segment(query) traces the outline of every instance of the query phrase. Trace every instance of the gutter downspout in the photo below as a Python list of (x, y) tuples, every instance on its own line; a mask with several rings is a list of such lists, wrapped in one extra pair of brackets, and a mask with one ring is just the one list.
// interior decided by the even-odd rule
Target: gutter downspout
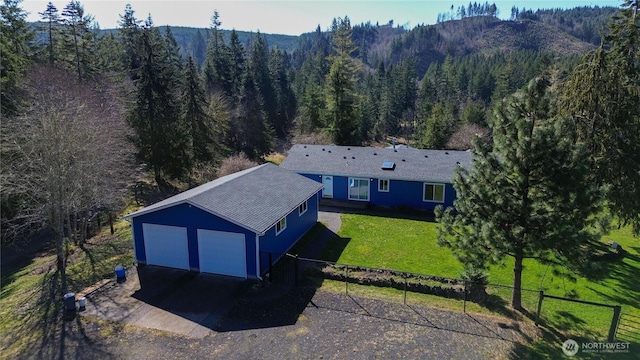
[(260, 236), (256, 233), (255, 241), (256, 255), (256, 277), (261, 281), (263, 280), (260, 275), (261, 270), (260, 267), (260, 255), (259, 238)]

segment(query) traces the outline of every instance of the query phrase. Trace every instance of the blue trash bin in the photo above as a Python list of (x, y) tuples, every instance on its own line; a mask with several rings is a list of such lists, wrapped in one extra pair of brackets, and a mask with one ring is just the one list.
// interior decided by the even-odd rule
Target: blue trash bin
[(122, 280), (126, 278), (126, 270), (123, 266), (119, 265), (115, 267), (116, 280)]
[(76, 304), (75, 293), (68, 293), (64, 295), (64, 306), (66, 311), (75, 311), (76, 309)]

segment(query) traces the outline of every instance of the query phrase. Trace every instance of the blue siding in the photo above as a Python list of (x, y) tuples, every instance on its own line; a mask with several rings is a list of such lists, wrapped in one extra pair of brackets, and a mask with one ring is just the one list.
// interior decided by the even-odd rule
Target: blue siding
[[(445, 183), (445, 199), (444, 203), (432, 202), (423, 201), (423, 186), (424, 182), (396, 180), (390, 180), (389, 185), (389, 192), (378, 192), (378, 179), (370, 179), (369, 186), (370, 191), (369, 196), (369, 201), (372, 205), (390, 207), (407, 207), (425, 210), (434, 210), (436, 206), (441, 205), (446, 208), (452, 206), (456, 197), (456, 193), (452, 184)], [(349, 200), (348, 195), (348, 177), (333, 175), (333, 198), (340, 200)], [(321, 182), (321, 176), (314, 174), (300, 174), (317, 182)], [(326, 176), (332, 174), (322, 174)]]
[(455, 200), (456, 194), (452, 184), (445, 184), (445, 198), (443, 203), (423, 201), (423, 186), (424, 182), (408, 181), (390, 180), (389, 185), (389, 192), (378, 192), (378, 179), (375, 179), (372, 186), (372, 191), (370, 196), (372, 204), (391, 207), (398, 206), (404, 206), (418, 209), (429, 210), (434, 210), (436, 206), (441, 205), (445, 207), (453, 206), (453, 200)]
[(147, 223), (174, 226), (187, 227), (190, 269), (194, 270), (199, 270), (199, 262), (197, 236), (197, 229), (202, 229), (241, 233), (245, 233), (245, 237), (247, 272), (248, 276), (256, 276), (256, 251), (255, 244), (256, 234), (244, 228), (188, 204), (182, 204), (156, 211), (133, 218), (132, 222), (136, 260), (146, 263), (146, 256), (144, 246), (144, 240), (142, 228), (142, 223)]
[[(283, 254), (291, 248), (318, 220), (319, 193), (309, 198), (307, 202), (308, 206), (306, 211), (303, 215), (299, 215), (298, 207), (286, 216), (286, 229), (276, 235), (275, 225), (259, 238), (260, 244), (260, 250), (262, 254), (271, 253), (275, 256), (271, 260), (275, 262), (279, 256)], [(264, 272), (268, 267), (268, 257), (261, 258), (261, 267)]]

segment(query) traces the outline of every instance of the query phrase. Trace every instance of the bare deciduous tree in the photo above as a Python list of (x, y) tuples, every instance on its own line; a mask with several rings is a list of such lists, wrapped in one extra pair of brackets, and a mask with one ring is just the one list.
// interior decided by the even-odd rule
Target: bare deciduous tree
[(220, 168), (217, 173), (218, 177), (225, 176), (237, 172), (259, 165), (258, 163), (250, 159), (243, 153), (238, 153), (240, 154), (233, 155), (223, 160), (221, 164)]
[(462, 124), (451, 136), (444, 147), (448, 149), (459, 150), (468, 150), (473, 148), (473, 139), (476, 135), (480, 137), (483, 142), (487, 143), (490, 139), (491, 135), (489, 129), (480, 126), (476, 124)]
[(8, 236), (22, 234), (27, 229), (49, 228), (53, 230), (56, 249), (58, 269), (64, 277), (65, 257), (65, 238), (72, 239), (78, 243), (85, 240), (87, 219), (99, 209), (115, 209), (122, 200), (133, 171), (130, 160), (133, 149), (126, 139), (128, 128), (124, 122), (123, 111), (116, 88), (106, 80), (100, 81), (100, 91), (87, 83), (78, 83), (75, 77), (68, 72), (54, 67), (41, 65), (31, 69), (28, 74), (27, 84), (30, 97), (21, 116), (4, 120), (2, 131), (2, 157), (3, 161), (2, 182), (3, 199), (11, 199), (14, 217), (3, 224), (3, 233)]

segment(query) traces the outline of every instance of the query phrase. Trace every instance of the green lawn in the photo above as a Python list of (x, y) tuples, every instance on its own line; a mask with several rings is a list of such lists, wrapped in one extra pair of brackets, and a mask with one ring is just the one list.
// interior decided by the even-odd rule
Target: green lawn
[[(0, 359), (16, 358), (28, 348), (41, 345), (59, 338), (62, 330), (91, 320), (77, 316), (74, 321), (61, 321), (64, 315), (62, 308), (62, 297), (63, 291), (60, 287), (59, 275), (55, 266), (55, 255), (46, 255), (35, 259), (32, 263), (22, 268), (3, 272), (1, 280), (0, 305)], [(71, 254), (66, 272), (69, 291), (78, 292), (102, 279), (112, 277), (115, 265), (130, 265), (133, 261), (132, 238), (130, 227), (126, 221), (119, 221), (115, 227), (116, 235), (110, 235), (108, 227), (97, 236), (89, 240), (84, 250), (74, 246), (70, 248)], [(108, 331), (110, 325), (104, 324), (104, 329)]]
[[(325, 260), (348, 264), (448, 277), (459, 278), (462, 267), (449, 249), (440, 247), (436, 243), (436, 223), (427, 221), (358, 214), (342, 214), (342, 227), (339, 233), (322, 252), (321, 257)], [(595, 272), (600, 279), (589, 279), (573, 276), (566, 269), (549, 267), (532, 260), (526, 260), (522, 287), (533, 290), (543, 290), (547, 294), (622, 306), (622, 313), (640, 317), (640, 256), (640, 239), (633, 238), (628, 227), (613, 232), (601, 240), (606, 243), (616, 240), (628, 253), (622, 261), (609, 264), (601, 264)], [(551, 328), (592, 341), (605, 341), (613, 313), (610, 309), (545, 298), (542, 310), (542, 318)], [(504, 263), (490, 268), (489, 283), (508, 285), (512, 284), (512, 272), (513, 260), (509, 257)], [(523, 303), (530, 311), (536, 312), (537, 292), (523, 293)], [(488, 292), (500, 295), (508, 301), (511, 290), (490, 286)], [(636, 351), (640, 351), (640, 344), (636, 344)], [(640, 336), (639, 332), (632, 335)]]

